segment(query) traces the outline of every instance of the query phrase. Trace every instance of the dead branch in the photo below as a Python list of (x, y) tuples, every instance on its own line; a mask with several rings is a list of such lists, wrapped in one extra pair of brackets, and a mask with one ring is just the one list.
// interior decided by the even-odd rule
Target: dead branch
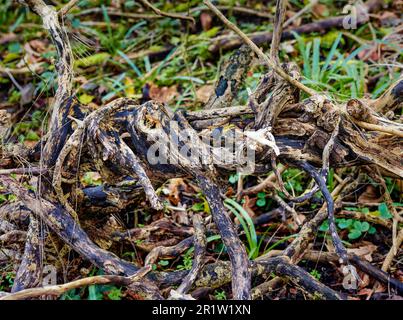
[(148, 266), (141, 269), (131, 276), (129, 277), (110, 275), (94, 276), (85, 278), (70, 282), (60, 285), (54, 285), (50, 286), (27, 289), (19, 291), (15, 293), (5, 295), (0, 298), (0, 300), (23, 300), (35, 298), (46, 295), (55, 296), (59, 296), (68, 291), (73, 289), (80, 288), (85, 286), (94, 285), (102, 285), (111, 284), (121, 286), (128, 286), (135, 282), (137, 282), (143, 278), (152, 268)]

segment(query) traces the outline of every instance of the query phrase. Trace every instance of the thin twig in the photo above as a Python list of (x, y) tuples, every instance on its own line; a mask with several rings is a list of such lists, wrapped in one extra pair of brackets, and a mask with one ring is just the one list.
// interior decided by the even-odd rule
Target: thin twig
[(270, 55), (271, 59), (279, 65), (279, 62), (280, 64), (278, 53), (279, 55), (279, 48), (283, 29), (283, 25), (285, 14), (286, 0), (277, 0), (276, 3), (276, 10), (274, 24), (273, 35), (270, 50)]
[(313, 7), (318, 1), (319, 0), (311, 0), (310, 3), (303, 8), (286, 21), (285, 22), (283, 26), (284, 28), (288, 26), (299, 17), (305, 13)]
[(0, 175), (19, 174), (39, 175), (44, 173), (48, 171), (46, 168), (32, 167), (30, 168), (20, 168), (4, 169), (0, 169)]
[(186, 294), (191, 288), (193, 284), (197, 278), (204, 264), (204, 258), (206, 250), (207, 238), (206, 240), (205, 229), (202, 217), (196, 213), (193, 217), (193, 222), (195, 234), (194, 237), (194, 259), (192, 267), (190, 271), (184, 279), (180, 286), (175, 291), (181, 295)]
[(365, 130), (377, 131), (386, 133), (397, 136), (403, 138), (403, 131), (402, 131), (396, 127), (396, 128), (391, 127), (387, 127), (383, 126), (360, 121), (353, 119), (353, 122), (362, 128), (367, 129)]
[(173, 13), (169, 13), (162, 11), (161, 10), (157, 8), (147, 0), (140, 0), (141, 3), (152, 10), (152, 11), (158, 15), (172, 18), (186, 20), (190, 21), (194, 24), (196, 23), (194, 18), (193, 17), (180, 14)]
[(227, 27), (237, 33), (238, 35), (260, 58), (280, 76), (301, 90), (312, 96), (317, 95), (316, 91), (306, 86), (297, 80), (293, 78), (289, 75), (270, 58), (265, 54), (263, 52), (256, 44), (247, 37), (245, 33), (241, 31), (238, 27), (228, 20), (209, 0), (204, 0), (204, 2), (223, 22)]
[(94, 276), (81, 279), (60, 285), (54, 285), (37, 288), (33, 288), (22, 290), (18, 292), (6, 295), (0, 298), (0, 300), (22, 300), (32, 298), (36, 298), (45, 295), (59, 296), (68, 291), (74, 289), (90, 285), (101, 284), (103, 285), (108, 284), (115, 284), (127, 286), (141, 279), (148, 273), (152, 270), (152, 266), (146, 266), (138, 271), (133, 275), (129, 277), (112, 275), (108, 275)]
[(76, 5), (79, 0), (71, 0), (58, 11), (58, 13), (59, 17), (63, 17)]

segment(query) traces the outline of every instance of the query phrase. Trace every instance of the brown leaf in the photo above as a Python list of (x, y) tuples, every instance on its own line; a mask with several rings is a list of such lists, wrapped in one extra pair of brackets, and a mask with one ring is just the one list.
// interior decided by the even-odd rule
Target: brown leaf
[(358, 247), (359, 248), (351, 248), (347, 249), (348, 254), (349, 253), (353, 253), (358, 256), (362, 258), (363, 258), (369, 262), (372, 262), (372, 254), (377, 248), (378, 247), (368, 242), (363, 242), (361, 243), (366, 243), (366, 245)]
[[(302, 21), (301, 17), (297, 17), (299, 18), (294, 19), (290, 25), (291, 26), (295, 27), (299, 27), (300, 26)], [(293, 17), (296, 13), (292, 11), (286, 11), (285, 15), (286, 19), (287, 20)]]
[(200, 20), (203, 30), (206, 31), (210, 30), (212, 26), (212, 17), (209, 13), (205, 12), (202, 12), (200, 16)]
[(329, 11), (327, 6), (323, 4), (317, 3), (319, 4), (315, 4), (312, 8), (312, 12), (313, 12), (315, 16), (320, 17), (325, 17), (329, 15)]
[(47, 41), (36, 39), (35, 39), (28, 42), (29, 46), (38, 53), (43, 53), (47, 51), (48, 43)]
[(376, 46), (360, 51), (358, 54), (358, 58), (361, 60), (366, 61), (370, 60), (374, 61), (378, 61), (380, 58), (379, 50), (378, 50)]
[(190, 222), (188, 214), (186, 211), (174, 211), (172, 214), (174, 221), (181, 225), (190, 225)]
[(377, 192), (376, 188), (374, 186), (370, 185), (369, 184), (366, 188), (366, 190), (359, 196), (358, 201), (360, 203), (376, 203), (380, 202), (381, 198), (382, 198)]
[(205, 103), (207, 103), (214, 90), (214, 86), (212, 85), (205, 85), (201, 87), (196, 91), (196, 97), (198, 101)]
[(17, 36), (15, 33), (5, 33), (7, 34), (2, 34), (0, 38), (0, 45), (6, 44), (13, 41), (17, 40), (18, 37)]
[(149, 95), (152, 100), (163, 103), (168, 103), (173, 100), (176, 96), (178, 96), (177, 86), (175, 85), (169, 87), (165, 86), (163, 87), (159, 87), (155, 84), (151, 84), (150, 87)]

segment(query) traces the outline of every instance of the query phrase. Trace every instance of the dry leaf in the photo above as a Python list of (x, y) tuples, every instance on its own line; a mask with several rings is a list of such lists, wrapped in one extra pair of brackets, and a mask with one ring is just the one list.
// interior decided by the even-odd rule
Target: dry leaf
[(377, 50), (377, 46), (360, 51), (358, 54), (358, 58), (361, 60), (366, 61), (370, 60), (374, 61), (378, 61), (380, 58), (380, 54), (378, 48)]
[(7, 34), (2, 34), (0, 37), (0, 45), (6, 44), (10, 42), (15, 41), (18, 39), (17, 35), (14, 33), (5, 33)]
[(363, 258), (369, 262), (372, 262), (372, 254), (377, 248), (378, 247), (374, 245), (367, 242), (363, 242), (365, 243), (369, 243), (367, 245), (361, 246), (357, 248), (346, 249), (348, 253), (352, 253), (362, 258)]
[(214, 85), (205, 85), (201, 87), (196, 91), (196, 96), (197, 100), (203, 103), (207, 103), (211, 95), (213, 94), (214, 90)]
[(325, 17), (329, 15), (329, 11), (327, 6), (323, 4), (317, 3), (319, 4), (315, 4), (312, 8), (312, 12), (318, 17)]
[(190, 222), (188, 214), (186, 211), (174, 211), (172, 214), (173, 219), (179, 224), (182, 225), (190, 225)]
[(46, 42), (42, 40), (36, 39), (35, 39), (28, 42), (29, 46), (38, 53), (43, 53), (47, 51), (48, 49), (48, 44), (47, 40)]
[(159, 87), (155, 84), (151, 84), (150, 86), (149, 95), (152, 100), (163, 103), (168, 103), (173, 100), (176, 96), (178, 96), (177, 86), (175, 85), (169, 87), (163, 86), (165, 87)]
[(211, 29), (212, 25), (212, 18), (210, 14), (206, 12), (202, 12), (204, 13), (201, 13), (200, 18), (201, 24), (204, 31), (207, 31)]
[(382, 198), (378, 193), (375, 187), (371, 185), (369, 185), (365, 188), (367, 189), (360, 195), (358, 199), (358, 203), (376, 203), (380, 202)]

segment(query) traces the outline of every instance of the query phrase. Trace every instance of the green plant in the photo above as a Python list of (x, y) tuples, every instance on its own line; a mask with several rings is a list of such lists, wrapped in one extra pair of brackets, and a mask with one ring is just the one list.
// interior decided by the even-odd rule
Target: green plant
[(13, 271), (12, 273), (11, 271), (9, 272), (4, 272), (1, 274), (0, 275), (0, 291), (7, 291), (13, 286), (14, 282), (15, 275)]
[(259, 207), (263, 207), (265, 206), (267, 202), (266, 201), (266, 193), (262, 192), (260, 192), (257, 194), (257, 198), (256, 205)]
[(310, 274), (318, 280), (320, 280), (321, 276), (320, 272), (315, 269), (310, 272)]
[(232, 173), (229, 177), (229, 179), (228, 179), (230, 183), (234, 184), (237, 183), (237, 182), (239, 178), (239, 174), (237, 173), (233, 174)]
[(215, 290), (214, 295), (215, 299), (218, 300), (226, 300), (227, 298), (226, 294), (224, 290), (220, 291), (219, 290)]
[(42, 112), (40, 111), (34, 111), (31, 116), (31, 120), (29, 121), (20, 122), (16, 124), (13, 131), (13, 135), (17, 136), (19, 141), (22, 142), (26, 140), (31, 141), (38, 141), (40, 138), (37, 132), (36, 132), (41, 126), (44, 117)]
[(209, 205), (205, 197), (202, 193), (198, 193), (197, 196), (198, 199), (202, 200), (202, 202), (198, 202), (192, 205), (191, 210), (195, 212), (204, 212), (209, 213), (210, 211)]
[(364, 92), (364, 77), (365, 73), (363, 61), (354, 58), (363, 50), (368, 49), (368, 45), (363, 45), (346, 56), (338, 49), (339, 45), (342, 41), (342, 32), (335, 34), (329, 34), (333, 37), (333, 41), (326, 40), (333, 43), (329, 51), (325, 54), (326, 58), (325, 61), (321, 61), (322, 50), (321, 45), (322, 39), (317, 37), (310, 41), (306, 41), (303, 36), (297, 34), (293, 34), (297, 40), (299, 50), (302, 57), (303, 64), (302, 73), (305, 78), (301, 81), (317, 90), (325, 91), (336, 100), (344, 101), (351, 98), (358, 98), (362, 96)]
[(247, 249), (250, 259), (254, 259), (258, 256), (259, 250), (259, 244), (258, 244), (256, 231), (252, 220), (249, 215), (242, 206), (235, 201), (229, 198), (224, 200), (224, 206), (228, 208), (238, 219), (245, 233), (247, 239), (248, 245)]
[(290, 169), (285, 170), (283, 174), (283, 178), (285, 186), (286, 189), (291, 192), (295, 192), (299, 193), (303, 191), (304, 189), (303, 184), (304, 186), (303, 178), (304, 180), (304, 174), (301, 170), (293, 168), (288, 168)]
[(183, 261), (183, 263), (177, 266), (177, 269), (180, 270), (189, 270), (192, 268), (193, 260), (191, 253), (194, 251), (189, 249), (182, 257)]
[[(351, 219), (338, 218), (337, 220), (336, 218), (336, 224), (339, 229), (344, 230), (348, 230), (348, 237), (350, 240), (354, 240), (360, 238), (363, 234), (367, 232), (370, 234), (374, 234), (377, 230), (367, 222), (366, 221), (362, 222), (357, 220)], [(329, 230), (329, 226), (328, 221), (326, 221), (322, 223), (323, 224), (319, 227), (319, 231), (321, 231), (325, 232)]]
[[(90, 300), (102, 300), (106, 299), (113, 300), (121, 300), (122, 296), (122, 289), (113, 285), (89, 285), (88, 287), (84, 287), (79, 289), (73, 289), (68, 291), (61, 296), (59, 300), (79, 300), (83, 299)], [(89, 273), (89, 276), (100, 275), (104, 275), (103, 271), (95, 268)], [(87, 290), (88, 288), (88, 294), (85, 296)]]

